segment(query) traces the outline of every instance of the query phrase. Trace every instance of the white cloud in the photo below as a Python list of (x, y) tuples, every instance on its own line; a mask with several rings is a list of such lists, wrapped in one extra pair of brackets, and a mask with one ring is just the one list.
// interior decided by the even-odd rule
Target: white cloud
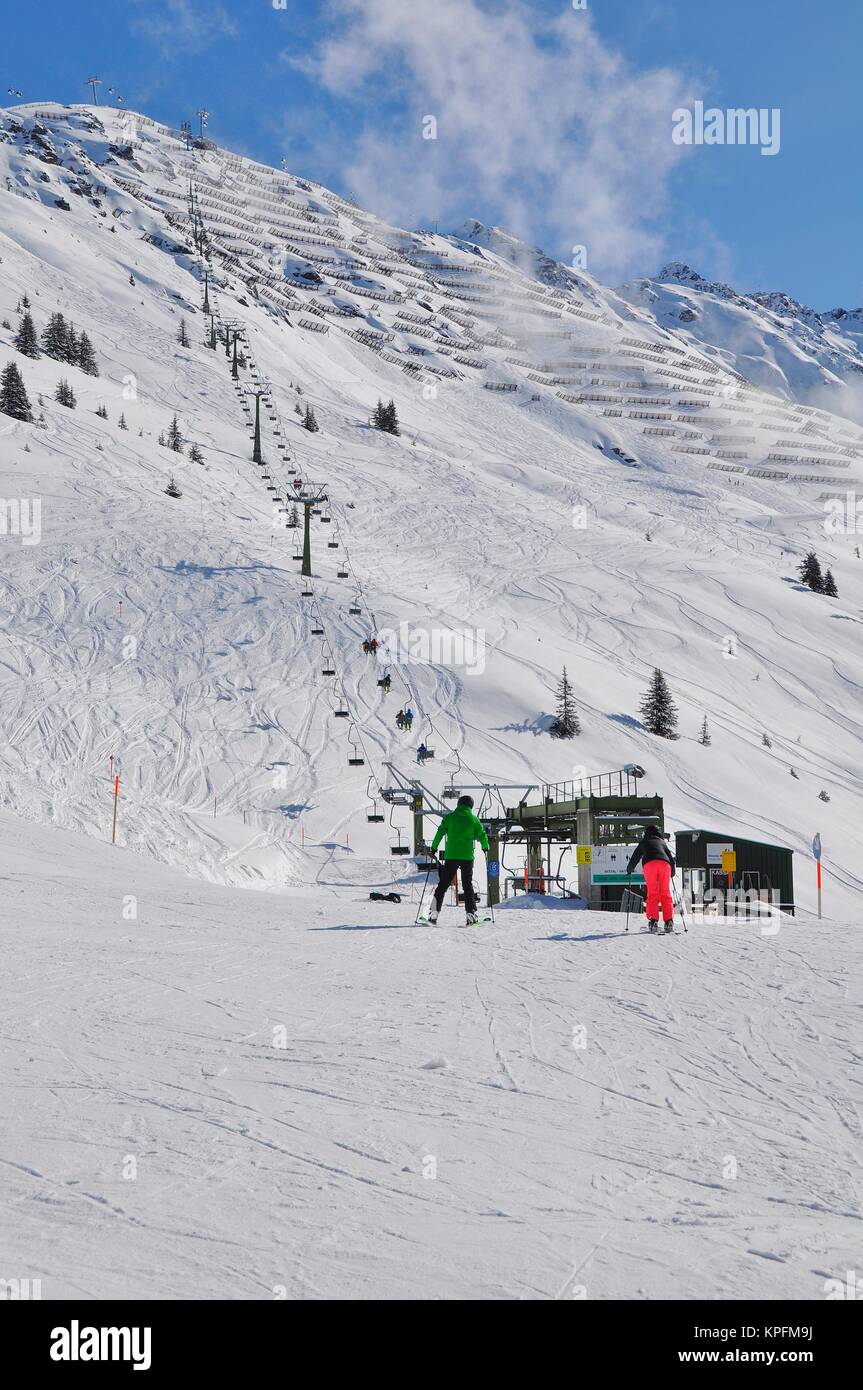
[(201, 52), (222, 37), (235, 37), (238, 31), (225, 6), (218, 0), (132, 0), (133, 5), (140, 7), (140, 16), (131, 20), (133, 30), (158, 45), (162, 53), (167, 57)]
[[(338, 97), (357, 102), (358, 132), (330, 155), (330, 168), (355, 191), (360, 202), (399, 223), (439, 216), (444, 223), (481, 215), (567, 259), (571, 245), (587, 245), (590, 270), (612, 279), (660, 260), (663, 249), (658, 223), (667, 205), (670, 175), (689, 151), (671, 143), (671, 112), (691, 98), (683, 77), (669, 68), (636, 73), (600, 40), (587, 12), (565, 7), (553, 21), (542, 20), (524, 0), (497, 0), (494, 10), (475, 0), (331, 0), (335, 26), (310, 57), (286, 59)], [(422, 118), (430, 114), (438, 119), (438, 140), (422, 139)]]

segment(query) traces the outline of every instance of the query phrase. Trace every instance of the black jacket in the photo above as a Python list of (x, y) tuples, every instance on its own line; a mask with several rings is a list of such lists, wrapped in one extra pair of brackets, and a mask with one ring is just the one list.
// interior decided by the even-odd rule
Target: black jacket
[(628, 863), (627, 872), (632, 873), (636, 865), (640, 862), (646, 863), (656, 860), (665, 860), (671, 863), (672, 876), (676, 871), (675, 859), (658, 827), (651, 826), (646, 831), (642, 839), (633, 852)]

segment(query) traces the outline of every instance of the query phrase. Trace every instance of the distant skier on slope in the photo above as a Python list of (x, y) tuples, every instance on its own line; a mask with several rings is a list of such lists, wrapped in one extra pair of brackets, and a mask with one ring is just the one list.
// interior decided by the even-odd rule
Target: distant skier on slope
[(645, 909), (649, 931), (654, 932), (658, 931), (658, 915), (661, 907), (666, 932), (672, 932), (674, 911), (670, 887), (671, 879), (676, 871), (675, 859), (666, 843), (665, 837), (657, 825), (649, 825), (645, 831), (642, 839), (633, 851), (627, 866), (627, 873), (632, 874), (636, 865), (641, 862), (647, 890)]
[(482, 824), (473, 811), (474, 799), (467, 794), (459, 798), (456, 808), (443, 817), (432, 842), (432, 852), (436, 851), (442, 840), (446, 839), (443, 861), (439, 866), (439, 880), (433, 896), (433, 903), (428, 915), (429, 922), (436, 923), (443, 904), (443, 899), (457, 872), (460, 872), (466, 910), (466, 926), (475, 925), (478, 921), (476, 896), (473, 886), (473, 874), (475, 843), (479, 842), (484, 851), (488, 852), (488, 839)]

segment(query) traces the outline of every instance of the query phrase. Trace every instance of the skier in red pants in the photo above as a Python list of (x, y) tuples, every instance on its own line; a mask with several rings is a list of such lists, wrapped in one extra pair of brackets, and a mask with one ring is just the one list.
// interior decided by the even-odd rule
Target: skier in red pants
[(676, 871), (675, 859), (668, 847), (664, 836), (657, 826), (651, 825), (646, 830), (642, 839), (631, 855), (626, 871), (631, 874), (638, 863), (642, 862), (642, 870), (647, 888), (646, 911), (648, 930), (655, 933), (658, 929), (658, 916), (661, 908), (665, 932), (672, 932), (674, 911), (670, 887), (671, 880)]

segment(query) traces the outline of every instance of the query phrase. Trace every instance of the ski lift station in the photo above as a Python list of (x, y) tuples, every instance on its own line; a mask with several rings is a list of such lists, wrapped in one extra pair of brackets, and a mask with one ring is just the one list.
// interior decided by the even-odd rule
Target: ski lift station
[(682, 888), (691, 892), (694, 900), (699, 900), (712, 891), (768, 894), (778, 908), (793, 914), (794, 904), (792, 849), (705, 829), (689, 829), (676, 832), (675, 839), (677, 864), (682, 876)]
[[(444, 816), (458, 797), (466, 792), (475, 796), (475, 810), (489, 833), (487, 901), (494, 906), (504, 897), (523, 892), (583, 897), (592, 907), (620, 901), (626, 881), (626, 860), (650, 823), (664, 828), (662, 797), (640, 795), (639, 784), (645, 771), (633, 763), (618, 771), (557, 784), (499, 785), (450, 782), (438, 796), (415, 778), (408, 779), (387, 763), (395, 784), (380, 791), (384, 802), (409, 808), (413, 814), (414, 853), (419, 857), (428, 851), (424, 830), (424, 818)], [(514, 806), (506, 800), (514, 791), (522, 794)], [(405, 853), (400, 838), (392, 853)]]

